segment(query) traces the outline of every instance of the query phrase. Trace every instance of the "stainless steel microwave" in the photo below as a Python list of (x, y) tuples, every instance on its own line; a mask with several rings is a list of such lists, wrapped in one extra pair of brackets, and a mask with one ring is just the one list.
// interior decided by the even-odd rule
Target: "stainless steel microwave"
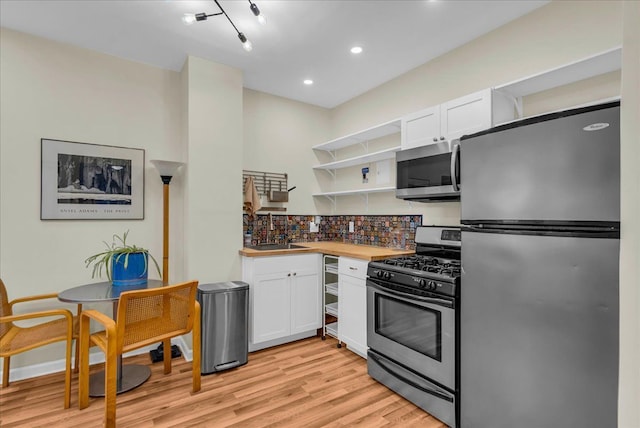
[(426, 202), (451, 201), (459, 200), (460, 196), (459, 183), (459, 167), (460, 163), (459, 158), (460, 149), (459, 140), (450, 140), (396, 152), (396, 171), (397, 175), (396, 186), (396, 197), (402, 199), (413, 201)]

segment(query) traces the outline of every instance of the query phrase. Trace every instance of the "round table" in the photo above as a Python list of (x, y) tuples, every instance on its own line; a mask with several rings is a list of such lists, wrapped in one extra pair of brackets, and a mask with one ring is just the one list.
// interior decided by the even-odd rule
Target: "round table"
[[(101, 282), (82, 285), (65, 290), (58, 294), (58, 299), (63, 302), (72, 303), (94, 303), (113, 302), (113, 319), (117, 320), (117, 311), (119, 298), (121, 293), (128, 291), (159, 287), (163, 286), (163, 281), (159, 280), (148, 280), (147, 284), (131, 286), (113, 286), (111, 282)], [(117, 355), (117, 393), (125, 392), (135, 388), (143, 383), (150, 377), (151, 371), (149, 367), (144, 365), (122, 365), (122, 355)], [(90, 388), (89, 395), (95, 397), (100, 397), (104, 396), (105, 387), (104, 382), (105, 377), (104, 370), (90, 375)]]

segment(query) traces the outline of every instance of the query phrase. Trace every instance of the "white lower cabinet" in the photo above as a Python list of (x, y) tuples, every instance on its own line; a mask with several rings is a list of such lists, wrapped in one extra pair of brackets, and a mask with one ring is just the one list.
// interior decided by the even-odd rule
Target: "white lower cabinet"
[(291, 318), (290, 322), (292, 334), (301, 333), (310, 330), (316, 330), (322, 327), (322, 303), (320, 291), (319, 273), (317, 267), (312, 270), (297, 270), (292, 274), (291, 283)]
[(320, 278), (320, 254), (302, 254), (298, 255), (254, 257), (243, 257), (243, 281), (249, 283), (249, 350), (252, 351), (315, 335), (317, 330), (322, 326), (321, 310), (322, 302)]
[(368, 262), (363, 260), (355, 259), (344, 257), (340, 257), (339, 262), (339, 308), (339, 328), (338, 332), (340, 341), (346, 344), (347, 348), (361, 356), (366, 358), (367, 349), (366, 300), (366, 273)]
[(250, 336), (252, 342), (257, 343), (279, 338), (289, 335), (291, 323), (290, 296), (291, 290), (289, 277), (281, 275), (283, 273), (276, 273), (274, 274), (257, 274), (253, 282), (245, 281), (250, 283), (250, 300), (252, 304), (251, 311), (253, 318), (250, 327)]

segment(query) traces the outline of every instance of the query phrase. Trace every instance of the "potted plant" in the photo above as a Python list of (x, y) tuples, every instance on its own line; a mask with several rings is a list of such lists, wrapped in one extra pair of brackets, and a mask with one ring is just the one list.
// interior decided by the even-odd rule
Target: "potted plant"
[(103, 241), (108, 249), (85, 259), (86, 268), (93, 264), (92, 278), (97, 276), (101, 277), (104, 269), (108, 278), (112, 282), (114, 286), (123, 285), (137, 285), (146, 284), (148, 277), (148, 271), (149, 257), (153, 261), (160, 277), (160, 269), (157, 262), (147, 249), (139, 247), (135, 245), (130, 245), (126, 242), (129, 231), (127, 231), (121, 236), (113, 234), (113, 241), (110, 245)]

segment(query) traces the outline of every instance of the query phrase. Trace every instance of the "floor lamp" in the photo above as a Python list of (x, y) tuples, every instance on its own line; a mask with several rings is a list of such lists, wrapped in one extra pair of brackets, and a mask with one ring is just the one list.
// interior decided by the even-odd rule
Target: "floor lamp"
[(168, 267), (169, 247), (169, 185), (172, 178), (178, 170), (184, 164), (180, 162), (157, 160), (149, 160), (156, 167), (160, 174), (163, 184), (163, 262), (162, 279), (165, 286), (169, 281)]
[[(164, 285), (169, 283), (168, 261), (169, 255), (169, 185), (172, 178), (178, 170), (184, 164), (180, 162), (157, 160), (149, 160), (159, 172), (163, 185), (163, 259), (162, 280)], [(156, 349), (150, 351), (150, 356), (153, 363), (158, 362), (163, 360), (164, 354), (163, 344), (161, 343)], [(182, 356), (178, 346), (172, 344), (171, 349), (171, 358)]]

